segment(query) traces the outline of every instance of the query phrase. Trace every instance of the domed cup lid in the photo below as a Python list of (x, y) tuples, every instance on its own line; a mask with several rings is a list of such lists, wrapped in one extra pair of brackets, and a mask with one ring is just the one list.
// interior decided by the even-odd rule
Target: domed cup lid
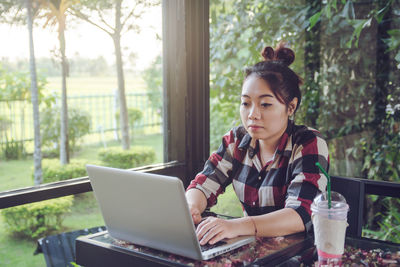
[(328, 210), (348, 211), (349, 206), (347, 203), (345, 198), (340, 193), (333, 191), (331, 193), (331, 209), (329, 209), (328, 204), (328, 196), (327, 192), (324, 192), (319, 194), (315, 197), (311, 206), (311, 210), (314, 212), (322, 212)]

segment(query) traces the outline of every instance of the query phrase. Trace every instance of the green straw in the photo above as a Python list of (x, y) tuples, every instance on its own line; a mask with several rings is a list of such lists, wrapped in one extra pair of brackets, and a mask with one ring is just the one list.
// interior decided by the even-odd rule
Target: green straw
[(331, 206), (331, 180), (329, 175), (320, 164), (321, 163), (317, 162), (315, 164), (327, 178), (327, 185), (328, 201), (328, 207), (330, 210)]

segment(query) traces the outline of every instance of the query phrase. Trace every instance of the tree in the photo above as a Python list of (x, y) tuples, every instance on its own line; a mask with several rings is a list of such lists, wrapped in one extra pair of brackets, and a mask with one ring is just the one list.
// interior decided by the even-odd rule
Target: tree
[(41, 148), (40, 127), (39, 104), (39, 96), (37, 83), (37, 79), (35, 59), (34, 49), (33, 34), (33, 15), (32, 0), (26, 0), (27, 17), (27, 21), (29, 36), (30, 65), (31, 85), (31, 99), (33, 110), (34, 132), (34, 184), (37, 185), (42, 183), (42, 168), (41, 164), (42, 158)]
[(69, 163), (69, 153), (68, 130), (68, 118), (67, 95), (67, 91), (66, 80), (68, 73), (68, 65), (66, 56), (65, 51), (66, 47), (65, 32), (67, 13), (68, 8), (72, 5), (73, 1), (71, 0), (40, 0), (43, 6), (47, 8), (47, 12), (43, 16), (47, 18), (44, 28), (48, 25), (54, 26), (57, 25), (58, 36), (60, 48), (59, 46), (62, 74), (62, 81), (61, 114), (60, 137), (60, 163), (64, 165)]
[[(112, 39), (114, 44), (115, 50), (118, 85), (118, 96), (120, 112), (120, 121), (122, 136), (122, 147), (126, 150), (130, 148), (129, 124), (128, 115), (128, 111), (126, 102), (124, 72), (121, 47), (121, 38), (127, 31), (134, 30), (138, 32), (140, 29), (136, 22), (139, 20), (144, 13), (146, 7), (153, 6), (159, 3), (159, 1), (154, 2), (141, 0), (131, 1), (127, 5), (123, 5), (123, 0), (104, 0), (100, 1), (86, 0), (82, 0), (81, 2), (71, 7), (71, 13), (75, 16), (89, 23), (108, 34)], [(111, 15), (111, 12), (114, 12), (114, 23), (110, 23), (104, 18), (108, 15)], [(95, 13), (95, 16), (89, 16)]]
[[(38, 8), (37, 2), (35, 2), (37, 8), (33, 8), (32, 4), (32, 0), (26, 0), (25, 3), (21, 1), (2, 1), (2, 8), (0, 14), (14, 12), (14, 15), (11, 23), (21, 23), (24, 16), (21, 11), (24, 5), (25, 4), (27, 12), (26, 15), (26, 20), (28, 28), (29, 36), (30, 65), (30, 73), (31, 77), (30, 81), (31, 87), (31, 99), (33, 111), (34, 131), (34, 184), (36, 185), (41, 184), (42, 180), (42, 159), (41, 146), (40, 127), (39, 104), (39, 93), (37, 79), (35, 59), (34, 51), (33, 32), (33, 19)], [(3, 18), (6, 16), (2, 16)]]

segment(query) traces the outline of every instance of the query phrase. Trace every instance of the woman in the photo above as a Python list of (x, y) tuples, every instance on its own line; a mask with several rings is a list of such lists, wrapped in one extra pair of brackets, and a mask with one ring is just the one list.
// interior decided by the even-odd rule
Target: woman
[[(265, 47), (262, 54), (265, 60), (246, 70), (246, 76), (242, 88), (240, 113), (243, 126), (234, 128), (222, 138), (222, 143), (217, 152), (213, 153), (206, 163), (203, 171), (196, 176), (187, 189), (186, 198), (195, 224), (199, 223), (196, 232), (201, 244), (213, 244), (224, 238), (231, 238), (242, 235), (271, 236), (280, 236), (308, 230), (311, 226), (310, 206), (315, 196), (326, 188), (327, 181), (315, 165), (317, 161), (327, 170), (329, 163), (327, 145), (317, 130), (294, 124), (292, 118), (301, 102), (301, 95), (299, 87), (301, 80), (289, 67), (295, 57), (294, 52), (280, 43), (276, 49)], [(245, 216), (237, 219), (227, 220), (211, 217), (202, 220), (201, 214), (206, 208), (215, 204), (217, 197), (231, 183), (243, 207)]]

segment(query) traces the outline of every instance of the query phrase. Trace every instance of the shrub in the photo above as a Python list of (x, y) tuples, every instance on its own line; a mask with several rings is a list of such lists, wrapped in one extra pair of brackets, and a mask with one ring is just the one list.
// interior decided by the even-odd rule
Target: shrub
[(19, 141), (14, 141), (13, 139), (10, 141), (7, 140), (5, 144), (2, 145), (3, 157), (8, 160), (15, 160), (19, 159), (23, 157), (24, 151), (23, 142)]
[[(390, 201), (388, 197), (382, 201), (384, 207), (383, 211), (378, 212), (374, 217), (381, 217), (381, 220), (377, 222), (378, 227), (374, 230), (370, 229), (367, 229), (368, 225), (363, 230), (363, 237), (365, 237), (398, 243), (400, 243), (400, 213), (399, 209), (400, 205), (400, 200), (394, 198)], [(374, 202), (377, 200), (377, 196), (370, 196)]]
[[(70, 164), (65, 165), (61, 165), (58, 159), (46, 159), (42, 161), (43, 179), (43, 183), (47, 183), (75, 178), (85, 176), (87, 176), (85, 165), (88, 163), (86, 161), (78, 160), (71, 160)], [(32, 176), (33, 178), (33, 173)]]
[(54, 148), (44, 147), (42, 150), (42, 158), (50, 158), (54, 159), (55, 158), (59, 158), (59, 154), (60, 150), (58, 148)]
[[(136, 108), (128, 108), (128, 114), (129, 126), (132, 127), (134, 126), (134, 123), (142, 119), (143, 115), (142, 111), (140, 109)], [(119, 110), (115, 113), (115, 118), (118, 126), (119, 128), (120, 118), (120, 114)]]
[[(54, 148), (55, 144), (58, 151), (59, 146), (60, 132), (60, 109), (56, 107), (50, 107), (41, 112), (41, 129), (42, 145), (45, 147), (49, 147)], [(79, 142), (82, 137), (90, 132), (90, 115), (78, 109), (74, 108), (69, 108), (68, 113), (68, 131), (69, 147), (70, 151), (77, 150)]]
[(100, 150), (99, 154), (99, 158), (100, 158), (104, 165), (112, 167), (125, 169), (132, 168), (149, 164), (153, 163), (155, 159), (155, 152), (153, 148), (149, 147), (142, 147), (138, 146), (133, 148), (129, 150), (124, 150), (121, 148), (109, 148)]
[(60, 198), (42, 201), (9, 208), (5, 209), (1, 211), (6, 227), (10, 232), (19, 237), (35, 239), (48, 235), (55, 231), (60, 230), (62, 226), (62, 222), (65, 216), (65, 214), (71, 211), (70, 209), (73, 203), (73, 196), (68, 196)]

